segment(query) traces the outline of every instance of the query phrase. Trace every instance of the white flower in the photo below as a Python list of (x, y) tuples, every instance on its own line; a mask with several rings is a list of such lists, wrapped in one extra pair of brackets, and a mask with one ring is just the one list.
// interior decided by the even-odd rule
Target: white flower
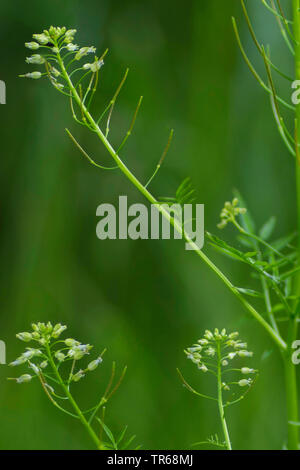
[(73, 29), (66, 31), (65, 36), (65, 42), (70, 43), (72, 42), (77, 31), (76, 29)]
[(236, 344), (235, 342), (234, 348), (237, 349), (246, 349), (247, 347), (247, 343), (243, 343), (237, 342)]
[(40, 45), (38, 43), (34, 42), (27, 42), (26, 44), (25, 42), (25, 47), (32, 50), (36, 50), (39, 49)]
[(241, 357), (251, 357), (253, 356), (253, 352), (250, 352), (246, 350), (241, 350), (236, 353)]
[(199, 339), (198, 342), (200, 345), (207, 345), (208, 344), (208, 340), (206, 339)]
[(83, 370), (79, 370), (76, 374), (72, 375), (72, 381), (77, 382), (82, 378), (85, 376), (84, 372)]
[(64, 341), (66, 345), (66, 346), (71, 347), (76, 346), (80, 344), (79, 342), (72, 338), (68, 338)]
[(90, 53), (92, 53), (96, 52), (96, 48), (92, 46), (90, 47), (84, 47), (79, 50), (75, 56), (75, 59), (78, 60), (79, 60), (86, 55)]
[(241, 373), (244, 374), (250, 374), (255, 373), (255, 370), (251, 368), (244, 367), (241, 369)]
[(41, 72), (37, 71), (29, 73), (19, 76), (22, 77), (36, 79), (42, 78), (40, 77), (42, 76)]
[(216, 351), (214, 348), (210, 347), (206, 349), (205, 352), (207, 355), (213, 357), (215, 355)]
[(227, 360), (223, 360), (222, 362), (222, 366), (227, 366), (228, 365), (228, 361)]
[(62, 352), (58, 351), (55, 354), (56, 359), (60, 362), (63, 362), (65, 358), (65, 356)]
[(229, 339), (233, 339), (239, 336), (239, 333), (237, 332), (231, 332), (233, 333), (229, 334)]
[(222, 388), (227, 391), (231, 389), (230, 388), (224, 381), (222, 384)]
[(202, 348), (200, 345), (198, 346), (191, 347), (187, 349), (190, 353), (200, 352), (202, 349)]
[(30, 57), (28, 57), (26, 58), (26, 62), (29, 64), (37, 64), (39, 65), (45, 63), (45, 58), (38, 54), (35, 54)]
[(33, 38), (37, 40), (40, 44), (44, 45), (48, 44), (49, 40), (49, 36), (45, 35), (47, 34), (41, 33), (43, 34), (33, 34)]
[(9, 364), (9, 366), (14, 367), (22, 364), (27, 361), (26, 360), (26, 359), (21, 356), (21, 357), (18, 358), (14, 361)]
[(213, 339), (213, 335), (211, 331), (207, 330), (206, 329), (204, 336), (205, 338), (209, 340)]
[[(52, 334), (53, 339), (54, 338), (58, 338), (61, 334), (61, 333), (67, 329), (68, 328), (64, 325), (58, 324), (57, 323), (54, 327)], [(61, 74), (53, 67), (51, 70), (52, 73), (58, 72), (56, 73)]]
[(30, 363), (29, 361), (29, 366), (35, 373), (35, 374), (39, 375), (40, 371), (38, 367), (33, 363)]
[(32, 334), (27, 332), (21, 332), (16, 335), (16, 337), (22, 341), (26, 342), (30, 342), (33, 338), (32, 339)]
[(20, 383), (25, 383), (31, 381), (33, 377), (29, 374), (24, 374), (15, 380), (17, 381), (15, 382)]
[(79, 48), (79, 46), (72, 43), (68, 43), (70, 44), (67, 44), (66, 49), (69, 51), (74, 52), (72, 51), (77, 51)]
[(251, 385), (251, 379), (241, 379), (238, 383), (239, 386), (243, 387)]
[(237, 353), (236, 352), (232, 352), (228, 354), (228, 358), (231, 360), (235, 357)]
[(95, 370), (102, 361), (102, 359), (100, 356), (99, 358), (89, 363), (87, 367), (88, 370), (91, 371)]
[(208, 368), (203, 364), (198, 364), (198, 369), (204, 372), (207, 372), (208, 370)]

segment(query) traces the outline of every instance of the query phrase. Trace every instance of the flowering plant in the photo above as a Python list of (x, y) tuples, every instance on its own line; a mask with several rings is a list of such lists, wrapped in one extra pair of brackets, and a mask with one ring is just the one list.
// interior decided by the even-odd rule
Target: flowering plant
[[(15, 360), (8, 365), (12, 367), (24, 365), (28, 367), (29, 371), (16, 378), (9, 378), (19, 384), (27, 383), (33, 380), (38, 380), (51, 403), (62, 412), (80, 421), (83, 425), (94, 443), (99, 450), (126, 448), (130, 445), (135, 436), (128, 440), (124, 448), (122, 444), (127, 428), (123, 430), (119, 439), (114, 438), (113, 434), (104, 422), (105, 406), (119, 387), (127, 370), (125, 366), (114, 386), (116, 366), (113, 362), (111, 376), (105, 390), (97, 404), (83, 412), (75, 400), (71, 391), (71, 387), (82, 379), (88, 374), (96, 370), (102, 362), (106, 348), (94, 359), (90, 361), (84, 366), (79, 367), (79, 362), (88, 357), (93, 346), (89, 344), (84, 344), (72, 338), (61, 339), (61, 334), (68, 328), (64, 325), (58, 324), (53, 326), (50, 322), (46, 323), (32, 323), (32, 332), (21, 332), (16, 335), (18, 339), (26, 343), (36, 343), (36, 347), (27, 347), (23, 353)], [(101, 431), (98, 435), (93, 427), (94, 421), (98, 421)], [(102, 439), (103, 432), (108, 437), (108, 442)], [(67, 403), (69, 408), (62, 404)]]
[[(247, 343), (238, 340), (239, 332), (233, 332), (228, 334), (224, 328), (220, 331), (216, 328), (213, 332), (206, 330), (204, 336), (200, 339), (191, 347), (189, 347), (184, 351), (188, 359), (194, 363), (200, 371), (214, 375), (217, 385), (217, 396), (213, 397), (200, 393), (188, 384), (179, 370), (178, 371), (180, 377), (185, 387), (191, 392), (201, 397), (217, 402), (224, 436), (224, 442), (221, 442), (218, 437), (211, 437), (208, 441), (195, 443), (197, 445), (207, 443), (212, 444), (218, 447), (224, 447), (231, 451), (232, 447), (225, 415), (225, 408), (241, 401), (254, 383), (257, 376), (257, 371), (244, 365), (241, 367), (233, 366), (232, 361), (239, 359), (251, 358), (254, 354), (247, 349)], [(226, 392), (231, 395), (223, 399)], [(241, 394), (240, 389), (243, 390)]]

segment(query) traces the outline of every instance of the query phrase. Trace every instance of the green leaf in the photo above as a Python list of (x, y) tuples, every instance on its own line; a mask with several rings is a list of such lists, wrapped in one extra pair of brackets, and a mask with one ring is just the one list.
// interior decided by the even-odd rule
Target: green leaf
[(118, 439), (117, 440), (117, 444), (118, 444), (123, 440), (127, 430), (128, 426), (125, 426), (125, 427), (121, 433)]
[(235, 288), (241, 293), (249, 296), (263, 298), (263, 294), (257, 291), (251, 289), (241, 288)]
[(118, 450), (117, 444), (114, 438), (113, 434), (105, 423), (98, 417), (96, 419), (99, 421), (105, 433), (110, 440), (112, 444), (114, 449), (117, 450)]
[(271, 216), (269, 220), (263, 225), (259, 232), (259, 236), (264, 240), (268, 240), (272, 234), (274, 230), (276, 223), (276, 218), (273, 216)]
[(282, 249), (287, 247), (295, 238), (297, 234), (298, 233), (294, 232), (290, 234), (277, 240), (271, 243), (272, 247), (276, 249), (277, 250), (282, 250)]

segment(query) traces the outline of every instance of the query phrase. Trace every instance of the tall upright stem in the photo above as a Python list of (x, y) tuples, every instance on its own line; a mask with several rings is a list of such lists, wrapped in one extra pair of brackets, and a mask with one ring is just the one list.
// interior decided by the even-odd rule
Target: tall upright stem
[(83, 425), (86, 429), (89, 435), (95, 444), (98, 450), (105, 450), (105, 447), (102, 445), (100, 440), (93, 429), (84, 416), (69, 390), (67, 386), (63, 381), (59, 373), (55, 363), (53, 359), (51, 351), (49, 346), (47, 343), (46, 347), (50, 364), (57, 379), (63, 389), (79, 419)]
[(225, 440), (226, 446), (228, 450), (232, 450), (230, 438), (228, 429), (225, 417), (224, 406), (223, 407), (222, 385), (222, 381), (221, 360), (221, 347), (219, 342), (217, 346), (218, 362), (217, 378), (218, 386), (218, 405), (221, 422)]
[[(293, 342), (297, 337), (298, 327), (296, 315), (289, 319), (289, 329), (288, 334), (287, 349), (284, 355), (285, 376), (287, 405), (288, 429), (288, 448), (291, 450), (298, 450), (299, 440), (299, 436), (298, 427), (290, 423), (293, 422), (298, 422), (298, 405), (297, 382), (295, 365), (292, 363), (291, 354), (292, 350), (291, 346)], [(295, 46), (295, 79), (300, 81), (300, 0), (292, 0), (293, 12)], [(298, 264), (300, 261), (300, 174), (300, 163), (299, 158), (296, 158), (295, 167), (297, 203), (298, 248)], [(295, 135), (297, 147), (300, 140), (300, 131), (299, 127), (300, 119), (300, 104), (297, 104), (295, 114), (296, 130)], [(293, 290), (295, 295), (299, 295), (300, 291), (300, 277), (298, 274), (294, 279)], [(298, 148), (296, 154), (299, 155)]]

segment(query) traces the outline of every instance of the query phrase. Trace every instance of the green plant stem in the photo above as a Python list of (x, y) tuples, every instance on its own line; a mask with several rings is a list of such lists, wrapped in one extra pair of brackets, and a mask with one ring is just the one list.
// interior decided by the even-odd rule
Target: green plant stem
[[(287, 408), (288, 430), (288, 450), (298, 450), (299, 440), (299, 428), (290, 422), (298, 422), (298, 400), (297, 385), (296, 368), (291, 359), (291, 350), (289, 347), (289, 351), (284, 354), (284, 365), (285, 377), (286, 397)], [(294, 329), (298, 327), (295, 323), (295, 327), (292, 323), (291, 326), (291, 330), (296, 330)], [(295, 337), (295, 331), (291, 331), (290, 332), (291, 337)]]
[(146, 198), (150, 203), (155, 205), (160, 212), (185, 239), (198, 256), (213, 270), (226, 286), (240, 301), (244, 306), (268, 333), (277, 345), (283, 352), (286, 348), (286, 344), (281, 337), (259, 313), (240, 293), (231, 282), (199, 248), (196, 244), (182, 228), (179, 222), (172, 218), (169, 213), (154, 197), (147, 189), (132, 173), (122, 161), (93, 118), (83, 103), (66, 70), (60, 54), (57, 54), (57, 58), (62, 71), (62, 73), (77, 104), (82, 111), (83, 116), (95, 132), (122, 172), (128, 179)]
[(53, 359), (51, 351), (49, 346), (47, 343), (46, 348), (50, 364), (61, 386), (69, 400), (78, 417), (90, 436), (94, 443), (95, 443), (98, 450), (105, 450), (105, 447), (101, 444), (100, 440), (93, 429), (88, 422), (77, 404), (69, 390), (68, 386), (64, 383), (60, 375), (56, 365)]
[[(288, 347), (284, 357), (286, 384), (287, 413), (288, 419), (288, 448), (291, 450), (298, 450), (299, 440), (299, 433), (298, 428), (289, 422), (298, 422), (298, 400), (297, 387), (296, 370), (291, 358), (291, 346), (293, 342), (297, 337), (298, 327), (296, 315), (290, 317), (289, 324), (288, 339), (287, 343)], [(296, 80), (300, 80), (300, 0), (292, 0), (293, 10), (294, 31), (295, 41), (295, 76)], [(298, 159), (295, 159), (296, 165), (295, 171), (296, 177), (297, 208), (298, 242), (298, 264), (300, 261), (300, 181), (300, 163)], [(295, 295), (299, 295), (300, 289), (300, 277), (298, 273), (294, 280), (293, 289)], [(300, 121), (300, 104), (296, 105), (295, 114), (297, 125)], [(297, 127), (296, 143), (297, 149), (296, 154), (298, 154), (298, 145), (300, 133), (298, 124)]]
[(221, 355), (221, 347), (219, 341), (217, 346), (218, 362), (217, 378), (218, 388), (218, 405), (221, 422), (225, 440), (226, 446), (228, 450), (232, 450), (230, 438), (226, 421), (223, 403), (222, 390), (222, 381), (221, 360), (222, 360)]

